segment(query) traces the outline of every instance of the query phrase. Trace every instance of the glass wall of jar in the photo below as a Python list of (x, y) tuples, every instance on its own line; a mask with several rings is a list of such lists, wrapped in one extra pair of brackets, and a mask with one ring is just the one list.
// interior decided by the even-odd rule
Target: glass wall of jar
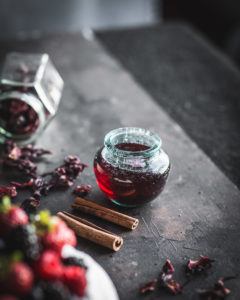
[(57, 111), (62, 93), (64, 83), (61, 77), (47, 54), (10, 53), (9, 53), (6, 58), (3, 68), (0, 81), (0, 142), (3, 143), (7, 139), (12, 139), (21, 144), (28, 143), (34, 141), (44, 129), (50, 121), (55, 115)]
[(126, 127), (113, 130), (106, 135), (104, 141), (104, 145), (96, 154), (94, 161), (94, 169), (97, 182), (103, 193), (112, 201), (117, 204), (130, 207), (146, 203), (154, 199), (162, 192), (167, 180), (170, 168), (170, 162), (168, 156), (161, 147), (162, 142), (158, 136), (147, 130), (139, 128)]

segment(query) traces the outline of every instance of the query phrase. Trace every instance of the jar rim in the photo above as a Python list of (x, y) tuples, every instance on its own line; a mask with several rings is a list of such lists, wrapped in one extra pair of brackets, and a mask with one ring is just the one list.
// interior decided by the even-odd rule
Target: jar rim
[[(139, 156), (148, 157), (152, 156), (160, 150), (162, 145), (162, 141), (161, 138), (149, 130), (141, 128), (135, 127), (124, 127), (120, 128), (114, 129), (107, 133), (104, 139), (104, 146), (113, 154), (117, 156), (123, 157), (132, 156)], [(144, 150), (136, 151), (128, 151), (120, 149), (116, 147), (117, 143), (115, 143), (116, 140), (122, 136), (126, 137), (125, 138), (125, 140), (131, 136), (135, 138), (137, 137), (140, 139), (144, 139), (144, 138), (151, 142), (151, 144), (148, 149)], [(144, 141), (140, 142), (137, 143), (141, 144), (140, 143), (144, 144)]]

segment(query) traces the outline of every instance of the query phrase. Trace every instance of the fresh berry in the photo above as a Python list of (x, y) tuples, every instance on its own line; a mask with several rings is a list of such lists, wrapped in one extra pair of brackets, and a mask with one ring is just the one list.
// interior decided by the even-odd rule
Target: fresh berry
[(62, 275), (62, 266), (59, 255), (57, 252), (50, 250), (46, 250), (41, 254), (39, 258), (34, 264), (34, 268), (37, 278), (41, 280), (48, 281), (57, 281), (61, 279)]
[(5, 253), (6, 251), (6, 244), (4, 240), (2, 239), (0, 239), (0, 253)]
[(87, 283), (86, 278), (85, 271), (83, 268), (76, 266), (68, 266), (63, 269), (63, 281), (65, 285), (69, 288), (70, 292), (71, 292), (76, 295), (81, 297), (84, 296), (86, 288)]
[(32, 270), (25, 263), (19, 262), (15, 262), (11, 264), (10, 268), (7, 273), (6, 276), (1, 283), (5, 292), (8, 292), (15, 295), (20, 295), (18, 296), (28, 293), (31, 289), (33, 284), (34, 276)]
[(74, 246), (76, 245), (76, 238), (74, 232), (69, 228), (67, 226), (65, 222), (59, 219), (57, 219), (53, 230), (46, 233), (42, 238), (42, 242), (45, 248), (54, 250), (58, 252), (59, 253), (61, 253), (62, 247), (66, 244), (68, 244)]
[(39, 247), (38, 238), (32, 225), (18, 225), (18, 226), (12, 229), (9, 233), (6, 240), (7, 246), (10, 251), (16, 250), (20, 250), (23, 254), (26, 260), (30, 261), (33, 260), (37, 259), (38, 256), (40, 251)]
[(34, 286), (32, 290), (27, 297), (26, 300), (68, 300), (72, 299), (69, 292), (67, 288), (66, 288), (60, 283), (50, 283), (52, 284), (42, 282)]
[(6, 237), (9, 231), (13, 228), (21, 224), (24, 225), (28, 223), (28, 217), (24, 210), (23, 210), (17, 206), (11, 206), (10, 200), (8, 197), (4, 197), (0, 206), (0, 237), (4, 238), (5, 237)]
[(45, 298), (47, 300), (65, 300), (70, 299), (70, 294), (67, 288), (65, 287), (60, 283), (56, 283), (54, 284), (44, 284), (43, 287)]
[(48, 211), (41, 211), (38, 216), (38, 220), (39, 219), (36, 223), (37, 231), (41, 239), (42, 244), (45, 249), (50, 249), (56, 251), (60, 254), (61, 254), (62, 247), (66, 244), (68, 244), (72, 246), (75, 246), (77, 241), (76, 242), (76, 237), (74, 233), (66, 224), (66, 223), (57, 217), (51, 217)]
[(45, 300), (44, 292), (41, 286), (42, 285), (36, 284), (38, 285), (33, 286), (32, 290), (29, 293), (24, 300)]
[(54, 284), (46, 284), (43, 286), (44, 292), (44, 296), (45, 296), (44, 300), (70, 300), (71, 298), (70, 294), (67, 288), (65, 288), (62, 284), (58, 283)]
[(66, 265), (78, 266), (84, 268), (86, 271), (87, 267), (84, 262), (83, 259), (76, 257), (66, 257), (68, 258), (63, 258), (62, 261), (63, 264)]

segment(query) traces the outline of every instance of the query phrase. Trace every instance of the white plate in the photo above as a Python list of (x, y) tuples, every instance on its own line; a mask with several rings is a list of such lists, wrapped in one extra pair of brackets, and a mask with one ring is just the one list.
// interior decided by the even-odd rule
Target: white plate
[(83, 259), (84, 263), (88, 268), (86, 273), (87, 277), (88, 285), (87, 283), (86, 297), (82, 298), (85, 300), (119, 300), (116, 290), (115, 286), (106, 272), (102, 267), (87, 254), (72, 247), (73, 246), (65, 245), (62, 250), (62, 256), (66, 258), (75, 256), (76, 257)]

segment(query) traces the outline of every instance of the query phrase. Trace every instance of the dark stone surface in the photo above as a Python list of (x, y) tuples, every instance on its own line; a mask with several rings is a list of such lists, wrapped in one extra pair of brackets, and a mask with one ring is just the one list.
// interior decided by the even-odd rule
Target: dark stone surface
[[(78, 248), (90, 254), (104, 267), (111, 277), (122, 300), (148, 299), (171, 299), (171, 295), (159, 290), (143, 297), (138, 292), (140, 285), (158, 276), (166, 258), (170, 258), (176, 268), (176, 281), (185, 282), (184, 267), (190, 257), (196, 260), (201, 253), (217, 260), (213, 267), (207, 272), (208, 276), (201, 276), (186, 287), (183, 295), (178, 296), (178, 299), (197, 299), (196, 288), (209, 287), (220, 277), (239, 272), (239, 241), (240, 235), (239, 226), (240, 192), (173, 120), (169, 117), (116, 61), (95, 41), (84, 40), (80, 34), (41, 38), (36, 40), (16, 41), (0, 44), (0, 59), (7, 51), (48, 52), (64, 79), (65, 87), (58, 115), (36, 144), (51, 149), (53, 154), (40, 164), (39, 173), (52, 169), (61, 163), (65, 154), (78, 154), (82, 161), (89, 164), (89, 168), (82, 174), (77, 183), (93, 185), (93, 190), (87, 198), (98, 203), (127, 213), (140, 219), (139, 227), (135, 231), (131, 232), (109, 223), (85, 216), (88, 219), (105, 228), (123, 236), (124, 246), (116, 253), (79, 238)], [(153, 202), (135, 209), (121, 209), (110, 203), (101, 193), (95, 181), (92, 165), (93, 158), (97, 148), (102, 145), (104, 136), (109, 130), (124, 126), (137, 126), (150, 129), (162, 137), (164, 150), (170, 155), (172, 167), (168, 183), (163, 193)], [(70, 210), (73, 197), (70, 190), (51, 193), (41, 201), (41, 208), (49, 208), (53, 214), (62, 210)], [(197, 38), (181, 26), (163, 27), (162, 35), (163, 37), (162, 48), (169, 40), (178, 42), (181, 35), (187, 36), (194, 46)], [(165, 89), (165, 97), (173, 92), (176, 83), (180, 92), (180, 82), (174, 82), (169, 86), (169, 79), (162, 74), (162, 85)], [(173, 72), (175, 64), (177, 67), (179, 58), (164, 52), (166, 56), (164, 68)], [(228, 281), (227, 286), (233, 291), (229, 299), (238, 299), (239, 280)], [(227, 70), (236, 83), (238, 75), (228, 66), (228, 62), (219, 63), (219, 73)], [(6, 184), (16, 176), (9, 170), (1, 170), (1, 183)], [(195, 65), (197, 70), (193, 69), (193, 76), (202, 77), (201, 67)], [(185, 49), (184, 43), (177, 47), (180, 53)], [(25, 198), (20, 194), (16, 201), (20, 202)], [(197, 79), (194, 83), (196, 92), (199, 88)], [(210, 64), (206, 57), (206, 65)], [(193, 55), (190, 48), (189, 55)], [(212, 82), (208, 82), (209, 89)]]
[(169, 114), (174, 119), (178, 122), (189, 135), (240, 189), (240, 117), (240, 83), (240, 73), (227, 58), (202, 38), (195, 35), (192, 29), (182, 25), (183, 29), (180, 34), (178, 26), (167, 25), (147, 28), (101, 32), (97, 35), (107, 48), (113, 53), (126, 69), (130, 71), (136, 79)]

